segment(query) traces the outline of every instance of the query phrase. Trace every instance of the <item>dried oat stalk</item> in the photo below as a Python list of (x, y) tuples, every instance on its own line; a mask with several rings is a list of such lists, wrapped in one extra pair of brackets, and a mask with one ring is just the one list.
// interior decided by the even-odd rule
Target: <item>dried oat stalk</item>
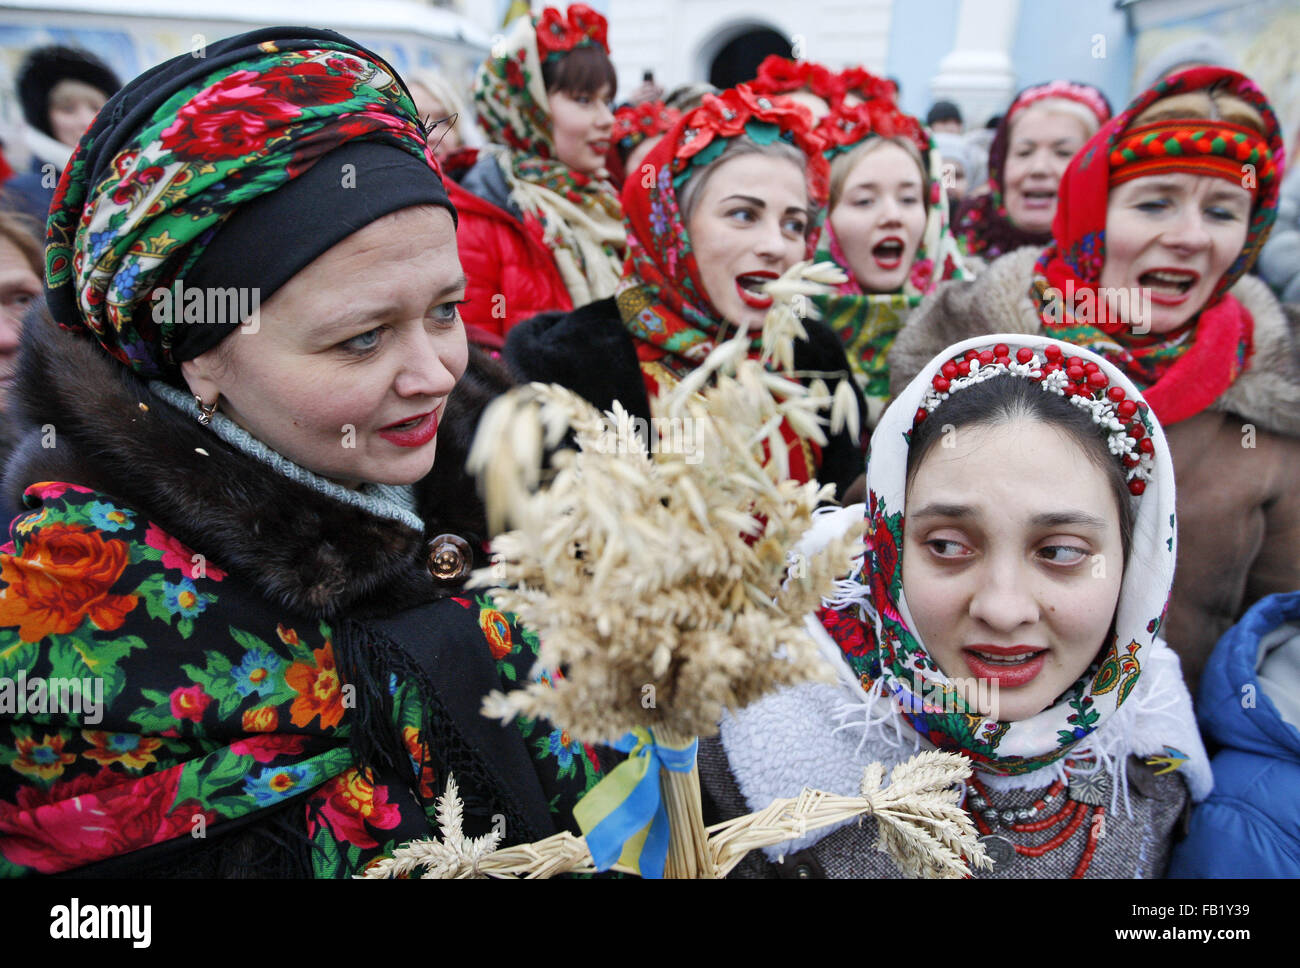
[[(495, 601), (540, 634), (540, 666), (566, 669), (566, 678), (487, 697), (484, 713), (507, 721), (515, 715), (546, 718), (586, 742), (608, 742), (639, 726), (684, 737), (715, 734), (723, 709), (740, 709), (773, 690), (809, 679), (821, 665), (802, 623), (847, 568), (861, 529), (846, 534), (810, 560), (791, 563), (786, 554), (810, 525), (813, 511), (834, 489), (788, 481), (788, 445), (779, 432), (783, 421), (804, 436), (824, 443), (828, 409), (846, 423), (850, 418), (820, 379), (810, 388), (746, 358), (748, 339), (743, 334), (717, 347), (660, 405), (657, 419), (667, 420), (688, 448), (647, 448), (642, 438), (615, 431), (629, 422), (617, 405), (608, 420), (572, 392), (538, 383), (510, 392), (489, 408), (471, 454), (470, 469), (481, 477), (493, 531), (508, 524), (513, 529), (493, 539), (494, 565), (475, 576), (476, 586), (492, 586)], [(802, 266), (771, 284), (778, 297), (769, 334), (774, 359), (790, 359), (790, 341), (803, 330), (789, 304), (808, 290), (807, 272), (819, 278), (825, 271)], [(560, 443), (571, 432), (578, 449), (557, 451), (544, 472), (543, 454)]]
[[(750, 850), (781, 844), (818, 828), (874, 815), (880, 832), (879, 845), (908, 877), (961, 878), (975, 870), (992, 868), (969, 815), (959, 805), (958, 784), (970, 775), (970, 762), (956, 754), (928, 750), (893, 768), (889, 785), (882, 788), (883, 770), (878, 764), (866, 768), (859, 797), (837, 796), (807, 789), (796, 798), (777, 800), (764, 810), (718, 824), (708, 830), (706, 868), (695, 871), (697, 877), (724, 877)], [(458, 825), (450, 831), (444, 820), (441, 840), (411, 842), (360, 875), (365, 878), (407, 877), (423, 866), (425, 878), (463, 878), (467, 877), (528, 878), (549, 877), (564, 873), (592, 873), (594, 868), (584, 840), (566, 832), (529, 844), (486, 853), (476, 852), (460, 836)], [(448, 796), (455, 798), (455, 785), (449, 782)]]

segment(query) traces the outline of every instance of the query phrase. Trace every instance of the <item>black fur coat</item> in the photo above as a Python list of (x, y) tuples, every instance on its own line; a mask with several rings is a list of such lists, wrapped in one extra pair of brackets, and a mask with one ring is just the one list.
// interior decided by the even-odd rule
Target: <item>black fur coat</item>
[[(414, 486), (423, 532), (382, 519), (291, 481), (236, 449), (152, 393), (146, 383), (108, 356), (91, 340), (61, 328), (42, 312), (28, 320), (7, 420), (14, 445), (4, 469), (2, 489), (9, 520), (23, 511), (23, 489), (40, 481), (61, 481), (92, 488), (139, 512), (227, 573), (224, 589), (272, 604), (274, 613), (327, 620), (336, 631), (334, 645), (343, 678), (361, 683), (351, 745), (357, 764), (406, 761), (397, 735), (382, 711), (391, 674), (414, 680), (429, 712), (428, 734), (439, 778), (454, 772), (468, 806), (472, 795), (484, 814), (507, 816), (513, 843), (552, 835), (568, 819), (554, 813), (521, 734), (479, 715), (480, 696), (503, 685), (490, 651), (441, 634), (442, 599), (458, 589), (437, 584), (428, 570), (428, 539), (447, 531), (465, 537), (482, 565), (483, 509), (462, 466), (480, 414), (487, 402), (510, 383), (502, 367), (476, 352), (446, 407), (434, 470)], [(199, 847), (186, 837), (75, 870), (76, 876), (209, 876), (306, 875), (311, 865), (302, 840), (302, 807), (292, 803)]]

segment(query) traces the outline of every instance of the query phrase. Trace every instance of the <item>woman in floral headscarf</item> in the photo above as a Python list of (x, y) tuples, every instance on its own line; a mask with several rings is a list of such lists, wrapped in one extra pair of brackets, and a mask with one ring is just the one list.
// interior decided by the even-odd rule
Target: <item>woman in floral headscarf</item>
[(939, 348), (965, 336), (1005, 329), (1058, 336), (1108, 357), (1141, 388), (1168, 434), (1180, 485), (1181, 554), (1167, 631), (1193, 690), (1213, 645), (1258, 597), (1300, 586), (1300, 407), (1295, 331), (1266, 285), (1247, 274), (1274, 220), (1285, 153), (1276, 119), (1263, 93), (1246, 76), (1207, 66), (1177, 74), (1142, 93), (1078, 153), (1063, 178), (1052, 243), (1043, 250), (1026, 249), (997, 259), (975, 282), (945, 285), (920, 306), (890, 352), (891, 381), (897, 389)]
[(605, 17), (582, 4), (572, 4), (565, 14), (548, 7), (538, 16), (518, 18), (477, 74), (474, 91), (480, 124), (492, 146), (457, 160), (470, 167), (451, 168), (451, 196), (461, 214), (459, 236), (460, 258), (470, 280), (463, 312), (471, 341), (497, 348), (512, 325), (542, 310), (569, 309), (613, 294), (626, 247), (619, 199), (604, 170), (613, 132), (612, 102), (618, 81), (608, 54)]
[[(868, 763), (889, 769), (920, 750), (939, 748), (966, 756), (974, 771), (963, 796), (993, 869), (986, 876), (1016, 878), (1162, 876), (1175, 829), (1189, 797), (1200, 801), (1211, 789), (1210, 770), (1175, 656), (1160, 636), (1175, 561), (1174, 474), (1164, 437), (1133, 382), (1106, 359), (1039, 336), (988, 335), (949, 346), (924, 366), (885, 413), (872, 438), (867, 503), (824, 514), (799, 550), (812, 553), (861, 514), (868, 518), (863, 555), (811, 629), (837, 684), (807, 684), (779, 692), (725, 719), (718, 739), (700, 744), (700, 777), (723, 820), (810, 788), (846, 795), (857, 794)], [(899, 874), (875, 847), (880, 831), (871, 820), (816, 833), (746, 860), (739, 876), (887, 877)]]
[(479, 715), (479, 696), (531, 674), (538, 645), (481, 595), (462, 592), (485, 528), (462, 463), (489, 372), (470, 363), (457, 307), (465, 282), (456, 254), (455, 217), (410, 93), (385, 61), (334, 32), (270, 27), (208, 45), (204, 59), (181, 55), (140, 76), (109, 101), (75, 151), (56, 192), (45, 248), (49, 315), (27, 321), (13, 402), (21, 437), (5, 469), (4, 503), (17, 506), (0, 557), (0, 682), (63, 685), (0, 704), (0, 876), (72, 871), (89, 876), (350, 876), (409, 840), (433, 835), (438, 794), (453, 773), (468, 807), (467, 832), (486, 833), (504, 817), (507, 837), (527, 842), (571, 825), (568, 810), (600, 774), (594, 755), (539, 721), (503, 731)]
[[(570, 313), (546, 313), (511, 331), (505, 357), (522, 378), (568, 385), (604, 411), (617, 399), (635, 417), (650, 418), (650, 399), (668, 393), (720, 343), (743, 327), (757, 334), (773, 301), (761, 287), (813, 253), (816, 215), (825, 197), (828, 167), (805, 110), (789, 101), (758, 95), (743, 86), (717, 97), (706, 95), (701, 106), (676, 123), (644, 161), (656, 178), (627, 180), (622, 196), (630, 250), (616, 298), (598, 301)], [(791, 477), (837, 484), (840, 493), (861, 474), (862, 449), (846, 430), (832, 436), (823, 444), (800, 436), (787, 426), (782, 430), (788, 445)], [(818, 374), (834, 388), (849, 368), (835, 335), (815, 321), (806, 320), (807, 339), (795, 342), (794, 370), (802, 374)]]
[(827, 140), (831, 171), (827, 222), (820, 239), (818, 257), (835, 261), (849, 276), (836, 295), (813, 297), (822, 320), (839, 336), (869, 408), (868, 425), (873, 428), (890, 396), (886, 359), (890, 345), (924, 295), (946, 280), (967, 278), (957, 244), (949, 230), (942, 158), (920, 123), (897, 109), (892, 100), (880, 98), (837, 107), (817, 128)]
[(987, 190), (967, 201), (960, 209), (955, 233), (974, 268), (1023, 246), (1042, 246), (1050, 240), (1052, 220), (1058, 204), (1057, 185), (1073, 154), (1110, 118), (1110, 105), (1102, 92), (1090, 85), (1059, 80), (1026, 88), (1013, 101), (999, 123), (989, 151)]

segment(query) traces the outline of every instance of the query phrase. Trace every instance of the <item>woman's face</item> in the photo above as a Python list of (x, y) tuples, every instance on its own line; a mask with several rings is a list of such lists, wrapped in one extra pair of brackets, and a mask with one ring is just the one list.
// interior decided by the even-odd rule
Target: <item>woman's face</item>
[(1003, 200), (1009, 217), (1016, 226), (1027, 232), (1045, 233), (1050, 231), (1056, 208), (1059, 182), (1072, 157), (1087, 142), (1088, 133), (1083, 123), (1076, 117), (1047, 107), (1028, 107), (1012, 121), (1003, 178)]
[(19, 248), (10, 239), (0, 236), (0, 409), (4, 408), (16, 368), (24, 315), (33, 302), (42, 294), (42, 281), (32, 270), (27, 259)]
[[(1252, 204), (1251, 193), (1239, 184), (1220, 177), (1173, 173), (1152, 175), (1118, 185), (1109, 194), (1106, 222), (1106, 251), (1098, 286), (1103, 293), (1150, 291), (1150, 331), (1165, 334), (1187, 322), (1200, 312), (1225, 272), (1240, 253), (1246, 239)], [(1125, 301), (1130, 307), (1134, 301), (1130, 294)]]
[(711, 174), (701, 191), (686, 226), (707, 298), (723, 319), (737, 327), (760, 328), (773, 300), (760, 288), (804, 258), (810, 216), (804, 172), (794, 161), (760, 154), (745, 154), (722, 162)]
[(905, 282), (920, 245), (926, 222), (922, 172), (909, 154), (900, 145), (885, 142), (864, 156), (847, 176), (841, 196), (830, 216), (830, 222), (855, 278), (865, 291), (875, 293), (898, 292)]
[(554, 140), (559, 160), (579, 173), (593, 175), (604, 169), (606, 157), (610, 147), (614, 118), (611, 108), (613, 93), (607, 84), (593, 94), (569, 94), (558, 90), (549, 93), (549, 101), (554, 127)]
[(424, 206), (392, 213), (349, 236), (312, 261), (261, 306), (259, 326), (241, 328), (207, 353), (182, 365), (190, 389), (210, 403), (220, 394), (220, 410), (266, 445), (321, 476), (353, 488), (363, 483), (410, 484), (426, 476), (434, 462), (437, 430), (450, 392), (467, 366), (467, 343), (458, 308), (467, 284), (458, 258), (455, 230), (449, 212), (440, 207)]
[[(451, 113), (427, 88), (417, 82), (413, 82), (409, 85), (419, 118), (423, 121), (438, 121), (449, 117)], [(441, 162), (444, 158), (459, 147), (461, 142), (457, 127), (459, 119), (455, 121), (443, 123), (436, 128), (430, 139), (433, 144), (435, 157)]]
[(980, 712), (1006, 722), (1029, 718), (1046, 708), (1093, 663), (1109, 632), (1117, 604), (1123, 571), (1119, 511), (1106, 475), (1068, 434), (1038, 420), (1022, 418), (999, 424), (961, 427), (930, 449), (909, 484), (902, 561), (904, 594), (918, 633), (931, 656), (949, 679), (988, 679), (992, 688), (963, 690), (967, 696), (991, 695), (993, 706)]
[(51, 89), (48, 100), (51, 130), (55, 139), (66, 145), (75, 147), (107, 100), (106, 94), (93, 86), (77, 80), (66, 79), (59, 82)]

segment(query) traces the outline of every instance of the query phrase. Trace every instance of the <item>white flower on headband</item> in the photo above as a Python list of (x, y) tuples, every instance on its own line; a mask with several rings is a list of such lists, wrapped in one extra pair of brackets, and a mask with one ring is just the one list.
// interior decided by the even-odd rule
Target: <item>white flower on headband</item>
[(1028, 347), (1018, 348), (1013, 357), (1008, 344), (1000, 343), (984, 351), (971, 350), (944, 363), (932, 379), (914, 418), (914, 428), (954, 393), (1005, 373), (1031, 379), (1043, 389), (1064, 397), (1073, 404), (1089, 412), (1093, 421), (1106, 434), (1108, 450), (1123, 463), (1130, 493), (1141, 496), (1152, 475), (1154, 447), (1142, 418), (1145, 407), (1130, 399), (1123, 388), (1113, 384), (1099, 365), (1076, 356), (1067, 357), (1060, 346), (1051, 344), (1044, 348), (1042, 357)]

